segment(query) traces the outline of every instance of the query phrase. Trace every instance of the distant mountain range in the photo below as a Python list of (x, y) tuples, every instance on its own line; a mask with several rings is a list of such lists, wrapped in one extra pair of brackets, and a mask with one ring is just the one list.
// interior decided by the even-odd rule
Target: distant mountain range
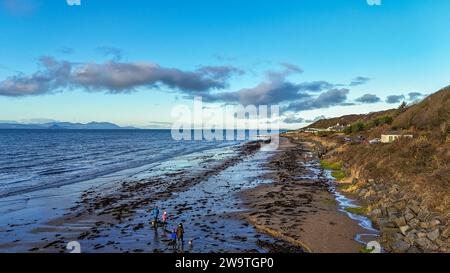
[(103, 130), (107, 129), (111, 130), (130, 129), (138, 129), (134, 127), (122, 127), (112, 123), (104, 122), (92, 122), (85, 124), (80, 123), (60, 122), (54, 122), (38, 124), (28, 124), (16, 123), (10, 122), (12, 123), (0, 123), (0, 129), (51, 129), (56, 130), (60, 129), (71, 130)]

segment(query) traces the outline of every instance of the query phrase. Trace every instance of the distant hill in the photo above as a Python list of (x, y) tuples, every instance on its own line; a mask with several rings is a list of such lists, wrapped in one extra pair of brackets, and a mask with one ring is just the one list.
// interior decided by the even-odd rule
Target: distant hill
[(391, 109), (389, 110), (375, 112), (367, 114), (362, 114), (356, 115), (358, 114), (348, 115), (327, 119), (323, 119), (315, 122), (308, 126), (307, 128), (312, 128), (325, 129), (335, 125), (339, 123), (339, 124), (344, 126), (349, 125), (359, 120), (366, 121), (368, 121), (381, 116), (390, 115), (394, 115), (397, 111), (397, 109)]
[(335, 125), (338, 123), (342, 125), (349, 125), (358, 121), (367, 122), (383, 116), (389, 116), (393, 118), (391, 125), (392, 129), (412, 129), (437, 132), (436, 131), (442, 131), (444, 127), (448, 131), (450, 127), (450, 86), (449, 86), (429, 96), (420, 102), (400, 109), (391, 109), (383, 111), (375, 112), (363, 115), (349, 115), (333, 118), (320, 120), (308, 126), (307, 128), (314, 128), (325, 129)]
[(92, 122), (85, 124), (80, 123), (60, 122), (50, 122), (52, 123), (38, 124), (31, 124), (9, 123), (0, 123), (0, 129), (51, 129), (55, 130), (59, 129), (72, 130), (103, 130), (107, 129), (109, 130), (132, 129), (137, 129), (133, 127), (121, 127), (115, 124), (106, 122)]
[(410, 107), (405, 111), (395, 118), (393, 124), (392, 122), (393, 127), (408, 129), (412, 127), (421, 130), (432, 130), (441, 127), (445, 122), (447, 127), (450, 126), (450, 86), (449, 86), (429, 96), (419, 103)]

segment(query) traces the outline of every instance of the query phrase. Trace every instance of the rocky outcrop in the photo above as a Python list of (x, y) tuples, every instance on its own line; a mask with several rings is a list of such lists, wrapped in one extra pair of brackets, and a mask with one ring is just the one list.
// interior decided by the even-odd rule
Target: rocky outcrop
[(374, 224), (381, 232), (381, 242), (386, 250), (390, 252), (408, 253), (423, 252), (450, 252), (450, 231), (448, 219), (444, 219), (441, 215), (426, 208), (420, 197), (412, 195), (408, 190), (396, 184), (378, 183), (374, 180), (370, 179), (366, 181), (358, 181), (353, 188), (352, 186), (348, 191), (354, 194), (365, 203), (368, 205), (368, 215), (372, 220)]

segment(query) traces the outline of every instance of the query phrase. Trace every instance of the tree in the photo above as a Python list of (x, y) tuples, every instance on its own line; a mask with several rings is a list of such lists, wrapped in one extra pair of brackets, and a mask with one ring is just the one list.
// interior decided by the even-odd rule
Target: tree
[(402, 110), (406, 108), (407, 107), (407, 103), (404, 101), (403, 101), (398, 108), (400, 110)]

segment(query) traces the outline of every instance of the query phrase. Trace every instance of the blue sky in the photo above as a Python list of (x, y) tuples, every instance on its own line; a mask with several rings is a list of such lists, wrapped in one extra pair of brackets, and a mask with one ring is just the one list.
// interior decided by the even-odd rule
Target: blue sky
[[(143, 127), (171, 121), (170, 112), (174, 105), (192, 103), (192, 96), (201, 94), (209, 105), (235, 104), (280, 104), (286, 123), (283, 127), (294, 127), (320, 116), (329, 117), (353, 113), (361, 113), (395, 107), (411, 93), (429, 94), (447, 85), (450, 72), (450, 28), (448, 18), (449, 0), (382, 0), (382, 6), (369, 6), (365, 0), (214, 0), (119, 1), (81, 0), (81, 6), (68, 6), (65, 0), (0, 0), (0, 120), (26, 121), (33, 119), (48, 119), (77, 122), (106, 121)], [(391, 104), (386, 102), (388, 95), (391, 99)]]

